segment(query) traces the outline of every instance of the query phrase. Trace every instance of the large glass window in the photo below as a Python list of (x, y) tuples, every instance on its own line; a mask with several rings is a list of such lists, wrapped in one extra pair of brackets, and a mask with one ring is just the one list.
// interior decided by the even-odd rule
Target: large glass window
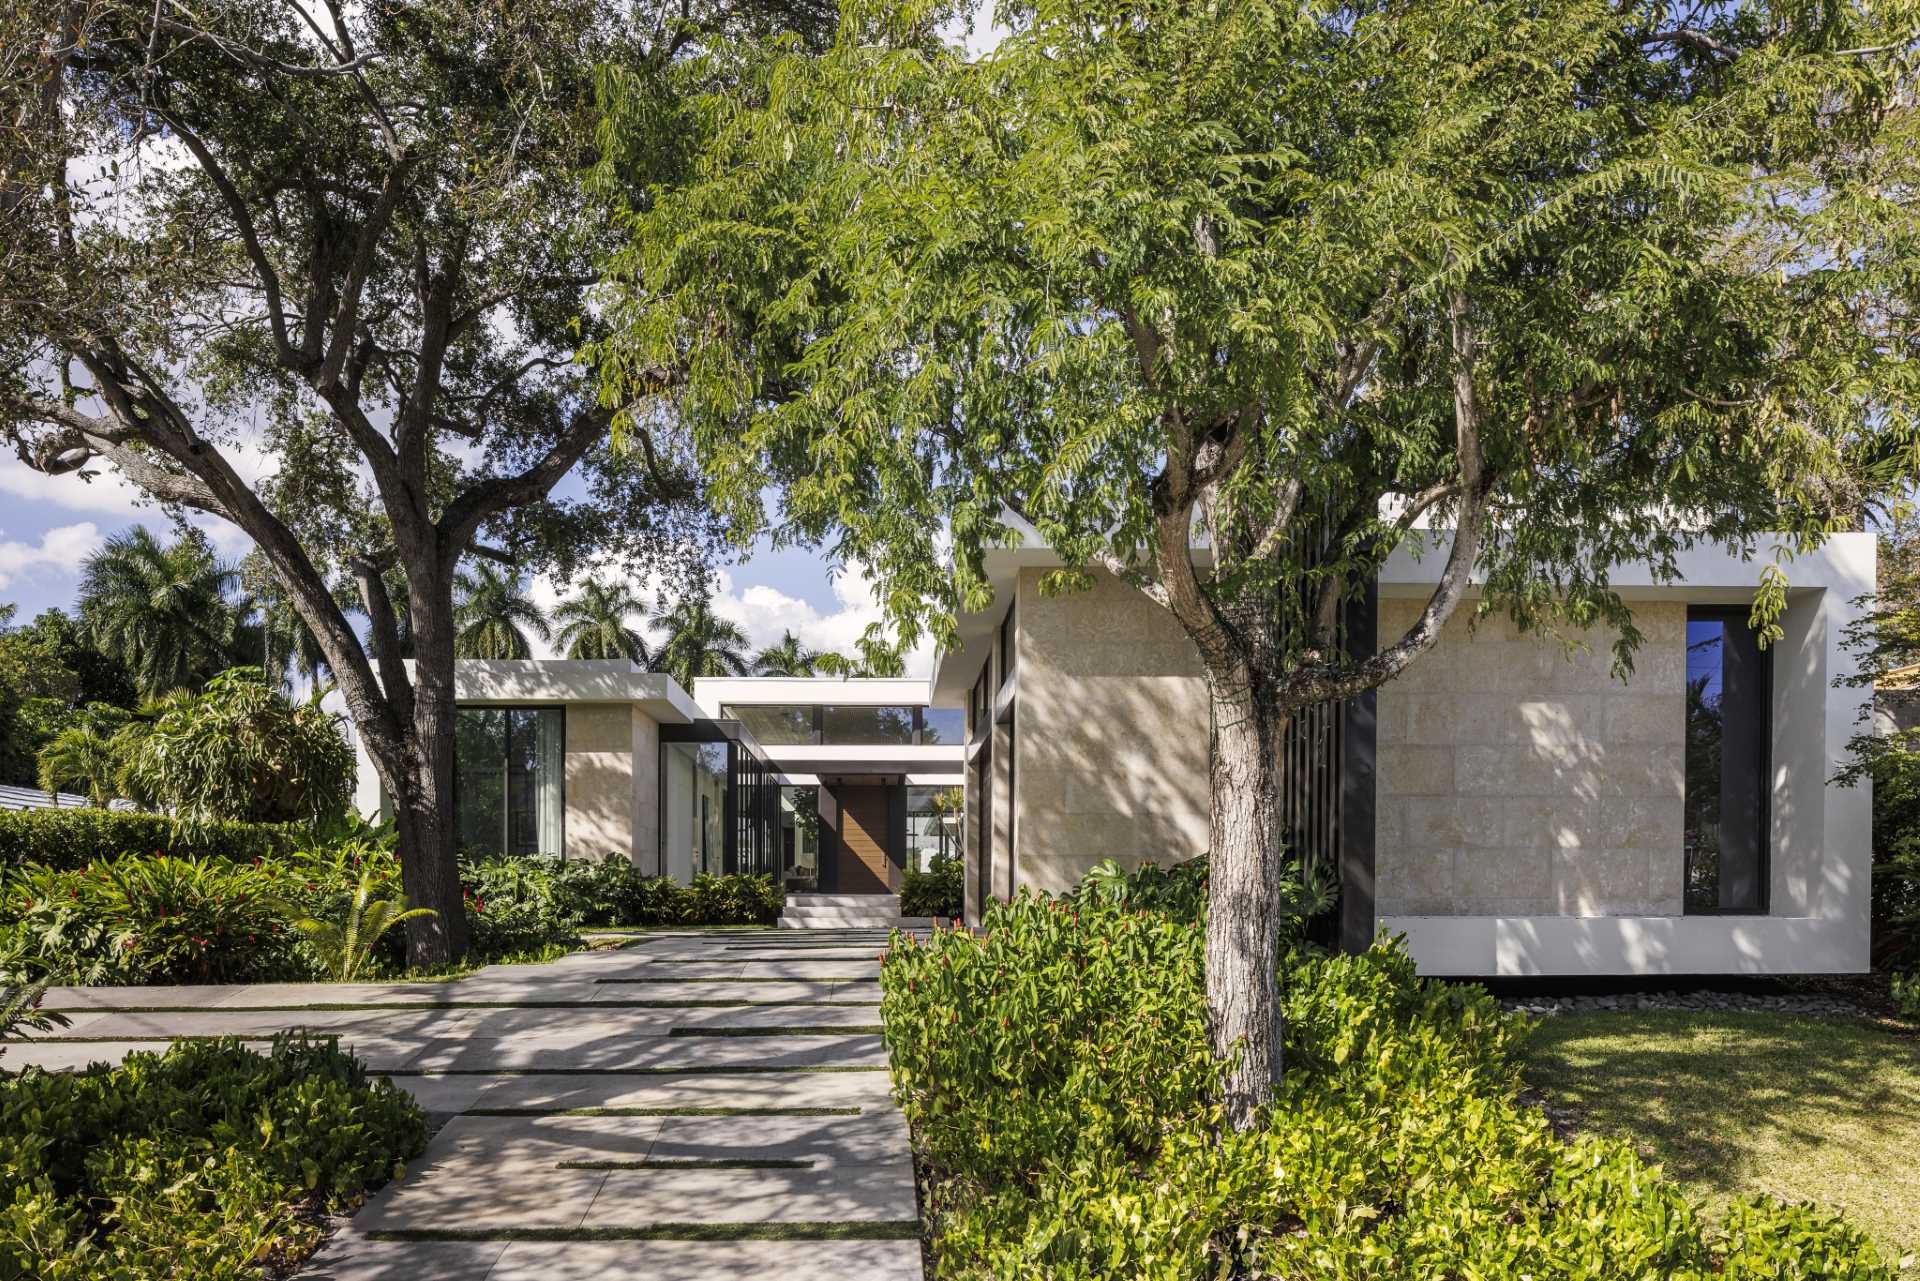
[(822, 742), (829, 745), (911, 745), (914, 741), (914, 708), (901, 706), (827, 706), (822, 709)]
[(725, 839), (725, 809), (728, 775), (728, 744), (724, 742), (675, 742), (662, 744), (663, 780), (662, 827), (666, 874), (684, 884), (698, 871), (719, 875), (724, 871)]
[(964, 709), (954, 708), (929, 708), (922, 709), (922, 722), (919, 741), (922, 745), (956, 745), (964, 742), (966, 713)]
[(815, 707), (811, 705), (733, 705), (722, 705), (721, 713), (724, 718), (740, 721), (759, 744), (769, 746), (811, 744), (816, 742)]
[(457, 840), (462, 848), (484, 854), (562, 854), (564, 791), (563, 780), (564, 712), (558, 708), (458, 708), (455, 717), (455, 815)]
[(1735, 912), (1760, 913), (1767, 911), (1767, 819), (1765, 777), (1769, 735), (1770, 676), (1767, 659), (1741, 609), (1694, 608), (1688, 615), (1684, 809), (1685, 907), (1689, 913)]
[(784, 882), (791, 888), (809, 890), (818, 885), (821, 841), (821, 788), (813, 785), (783, 786), (780, 790), (780, 825)]
[(907, 786), (907, 858), (910, 865), (926, 871), (935, 857), (955, 857), (961, 853), (960, 843), (963, 793), (959, 787)]

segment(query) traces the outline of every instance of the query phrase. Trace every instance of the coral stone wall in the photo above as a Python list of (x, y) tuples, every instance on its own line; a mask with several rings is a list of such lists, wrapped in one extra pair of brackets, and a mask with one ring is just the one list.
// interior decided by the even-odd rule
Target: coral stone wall
[(634, 729), (635, 709), (625, 704), (574, 704), (567, 707), (564, 750), (565, 853), (568, 858), (598, 859), (610, 853), (634, 854), (635, 804)]
[[(1683, 906), (1682, 815), (1684, 756), (1686, 605), (1680, 601), (1636, 603), (1634, 619), (1644, 636), (1629, 682), (1610, 675), (1612, 632), (1589, 632), (1586, 650), (1569, 655), (1559, 642), (1521, 635), (1505, 618), (1487, 617), (1470, 631), (1464, 615), (1450, 621), (1436, 646), (1378, 693), (1377, 910), (1380, 915), (1559, 915), (1579, 917), (1681, 914)], [(1382, 646), (1399, 639), (1424, 602), (1389, 598), (1380, 601), (1379, 635)]]
[(1017, 883), (1055, 892), (1070, 889), (1092, 865), (1110, 857), (1129, 867), (1149, 859), (1165, 864), (1206, 852), (1209, 826), (1208, 763), (1209, 701), (1197, 654), (1172, 616), (1117, 579), (1099, 571), (1090, 590), (1044, 597), (1038, 590), (1043, 571), (1029, 568), (1020, 575), (1017, 598)]

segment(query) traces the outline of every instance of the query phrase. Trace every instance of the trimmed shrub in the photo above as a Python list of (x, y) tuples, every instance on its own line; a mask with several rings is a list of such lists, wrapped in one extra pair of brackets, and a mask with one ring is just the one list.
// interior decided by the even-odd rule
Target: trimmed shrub
[(908, 917), (938, 917), (959, 918), (964, 912), (964, 869), (962, 860), (952, 855), (936, 855), (924, 870), (910, 862), (904, 871), (901, 893), (901, 915)]
[(784, 891), (768, 876), (696, 874), (690, 885), (682, 886), (669, 878), (644, 876), (626, 857), (612, 853), (598, 861), (540, 856), (494, 856), (462, 861), (462, 881), (471, 896), (489, 905), (511, 903), (536, 909), (584, 926), (713, 925), (770, 924), (777, 920), (784, 905)]
[(265, 1056), (232, 1041), (180, 1042), (161, 1054), (136, 1053), (116, 1068), (99, 1063), (80, 1074), (30, 1072), (0, 1080), (0, 1182), (11, 1198), (0, 1206), (0, 1279), (145, 1281), (188, 1276), (207, 1281), (260, 1277), (264, 1267), (283, 1266), (312, 1250), (320, 1235), (310, 1212), (352, 1206), (426, 1146), (426, 1117), (408, 1095), (387, 1081), (369, 1079), (363, 1066), (329, 1042), (282, 1037)]
[(289, 855), (301, 841), (301, 829), (293, 825), (215, 822), (188, 825), (164, 815), (84, 808), (0, 811), (0, 871), (30, 864), (70, 871), (126, 854), (166, 853), (180, 858), (246, 862)]
[[(1422, 979), (1396, 942), (1350, 957), (1295, 950), (1285, 958), (1286, 1080), (1271, 1110), (1247, 1133), (1225, 1132), (1206, 1030), (1202, 928), (1192, 883), (1199, 870), (1102, 875), (1065, 900), (1024, 895), (988, 910), (982, 935), (939, 930), (925, 943), (896, 934), (882, 969), (882, 1010), (896, 1093), (914, 1132), (934, 1240), (932, 1277), (1081, 1281), (1120, 1276), (1168, 1281), (1239, 1276), (1357, 1281), (1530, 1276), (1536, 1281), (1730, 1278), (1892, 1280), (1859, 1232), (1811, 1210), (1755, 1201), (1714, 1226), (1625, 1144), (1591, 1137), (1563, 1145), (1537, 1110), (1519, 1104), (1514, 1052), (1528, 1028), (1477, 987)], [(1157, 895), (1172, 914), (1141, 906)]]

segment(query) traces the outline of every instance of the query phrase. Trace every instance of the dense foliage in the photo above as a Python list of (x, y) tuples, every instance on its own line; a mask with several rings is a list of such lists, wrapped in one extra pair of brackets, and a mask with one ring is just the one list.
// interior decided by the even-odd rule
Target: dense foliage
[(932, 1224), (934, 1277), (1079, 1281), (1118, 1276), (1154, 1281), (1248, 1275), (1287, 1279), (1532, 1278), (1536, 1281), (1664, 1281), (1696, 1278), (1892, 1280), (1859, 1232), (1809, 1208), (1745, 1201), (1714, 1226), (1624, 1144), (1588, 1138), (1563, 1145), (1538, 1111), (1517, 1102), (1513, 1052), (1526, 1028), (1477, 987), (1423, 980), (1393, 943), (1354, 957), (1293, 953), (1285, 963), (1286, 1082), (1246, 1132), (1223, 1131), (1222, 1087), (1207, 1045), (1202, 928), (1189, 912), (1193, 873), (1150, 872), (1138, 900), (1169, 899), (1173, 914), (1136, 905), (1125, 877), (1063, 901), (1025, 895), (989, 910), (982, 935), (943, 930), (924, 943), (897, 935), (882, 969), (883, 1010), (896, 1090), (912, 1127)]
[[(80, 867), (54, 868), (34, 863), (0, 867), (0, 978), (53, 977), (62, 982), (126, 985), (278, 981), (394, 974), (405, 968), (400, 932), (387, 930), (368, 945), (345, 946), (357, 918), (364, 931), (368, 902), (384, 902), (386, 917), (401, 910), (401, 874), (394, 852), (377, 842), (350, 841), (279, 852), (271, 848), (245, 859), (137, 853), (95, 859)], [(779, 915), (785, 897), (769, 877), (698, 875), (690, 886), (643, 874), (617, 854), (601, 861), (500, 857), (462, 861), (463, 909), (472, 939), (471, 961), (547, 960), (582, 946), (581, 926), (770, 925)]]
[(9, 1189), (10, 1201), (0, 1205), (0, 1281), (238, 1281), (284, 1265), (311, 1250), (320, 1237), (311, 1210), (350, 1207), (426, 1146), (426, 1117), (408, 1095), (388, 1082), (370, 1079), (361, 1064), (329, 1043), (281, 1038), (265, 1056), (232, 1041), (181, 1042), (161, 1054), (137, 1053), (115, 1068), (100, 1063), (80, 1074), (31, 1072), (0, 1079), (0, 1186)]
[(41, 747), (56, 734), (74, 724), (92, 704), (130, 709), (139, 697), (125, 665), (96, 649), (83, 627), (59, 609), (47, 609), (25, 625), (14, 625), (15, 606), (0, 606), (0, 783), (22, 786), (37, 785), (36, 759)]
[(245, 862), (287, 854), (300, 842), (299, 830), (289, 826), (246, 823), (214, 822), (183, 824), (166, 815), (87, 809), (0, 811), (0, 870), (31, 864), (72, 871), (126, 853), (165, 853), (184, 858)]
[(900, 894), (900, 915), (907, 917), (936, 917), (959, 918), (964, 914), (964, 860), (954, 855), (936, 854), (924, 870), (910, 859), (904, 870)]
[(599, 861), (537, 856), (474, 860), (463, 864), (463, 880), (470, 892), (490, 901), (537, 904), (587, 927), (677, 925), (747, 925), (775, 923), (784, 905), (784, 894), (770, 876), (696, 874), (688, 886), (667, 878), (646, 876), (625, 857), (611, 854)]
[(213, 677), (200, 694), (172, 700), (151, 723), (126, 741), (126, 773), (140, 797), (190, 821), (320, 822), (344, 815), (354, 786), (355, 755), (341, 728), (341, 717), (319, 706), (320, 686), (305, 701), (294, 703), (268, 683), (259, 668), (236, 666)]

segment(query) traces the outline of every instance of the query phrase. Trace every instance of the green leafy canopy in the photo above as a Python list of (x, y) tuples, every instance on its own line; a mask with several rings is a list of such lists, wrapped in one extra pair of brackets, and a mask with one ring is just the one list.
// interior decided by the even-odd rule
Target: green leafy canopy
[[(698, 141), (694, 181), (669, 188), (634, 178), (626, 147), (659, 131), (659, 104), (608, 76), (599, 190), (619, 208), (627, 239), (607, 263), (609, 336), (594, 349), (608, 391), (672, 401), (692, 428), (719, 500), (743, 527), (822, 537), (876, 569), (894, 622), (951, 641), (953, 611), (984, 604), (983, 548), (1019, 538), (1017, 514), (1075, 569), (1110, 567), (1180, 613), (1213, 668), (1255, 655), (1288, 705), (1378, 684), (1431, 638), (1348, 670), (1335, 665), (1313, 623), (1398, 548), (1446, 543), (1425, 529), (1458, 530), (1493, 607), (1536, 627), (1615, 623), (1626, 662), (1636, 638), (1608, 568), (1630, 558), (1673, 576), (1678, 552), (1701, 540), (1784, 557), (1857, 520), (1875, 493), (1914, 470), (1914, 7), (1911, 0), (1682, 6), (1590, 0), (1164, 4), (1149, 0), (1046, 0), (995, 9), (1010, 33), (978, 59), (933, 35), (942, 12), (853, 0), (828, 53), (734, 49), (740, 84), (697, 100), (676, 122)], [(1772, 575), (1756, 612), (1777, 608), (1783, 581)], [(1252, 616), (1291, 615), (1262, 637)]]

